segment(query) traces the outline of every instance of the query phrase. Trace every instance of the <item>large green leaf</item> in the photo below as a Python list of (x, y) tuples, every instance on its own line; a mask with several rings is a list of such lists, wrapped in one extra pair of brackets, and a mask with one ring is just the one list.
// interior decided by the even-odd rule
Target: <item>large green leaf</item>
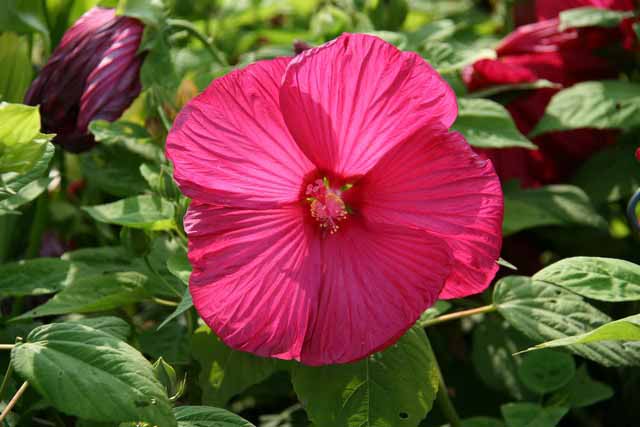
[(145, 275), (134, 272), (121, 273), (97, 274), (84, 276), (76, 280), (44, 304), (33, 309), (23, 314), (17, 318), (28, 318), (71, 313), (88, 313), (109, 310), (140, 301), (149, 297), (148, 286), (149, 279)]
[(541, 352), (529, 353), (521, 356), (522, 362), (518, 368), (518, 375), (525, 385), (531, 390), (539, 394), (543, 394), (555, 391), (569, 383), (575, 375), (575, 362), (571, 354), (550, 350), (540, 351)]
[(292, 371), (292, 381), (297, 394), (314, 424), (320, 426), (344, 427), (377, 426), (417, 426), (431, 409), (438, 387), (438, 374), (436, 362), (423, 330), (414, 327), (394, 345), (361, 361), (348, 364), (318, 367), (296, 366)]
[(424, 58), (440, 73), (451, 73), (462, 69), (466, 66), (478, 60), (486, 58), (495, 58), (496, 54), (494, 50), (485, 46), (452, 42), (447, 42), (435, 40), (428, 40), (420, 46), (419, 51)]
[(524, 402), (506, 404), (501, 406), (501, 411), (505, 420), (507, 427), (556, 427), (562, 418), (568, 411), (568, 407), (556, 406), (543, 407), (539, 404)]
[(598, 214), (585, 193), (577, 187), (566, 185), (554, 185), (533, 189), (521, 189), (514, 185), (507, 185), (504, 191), (504, 214), (503, 231), (505, 235), (512, 234), (525, 229), (543, 226), (574, 226), (578, 225), (603, 228), (607, 227), (607, 222)]
[(192, 338), (192, 356), (197, 360), (201, 367), (199, 383), (203, 391), (203, 403), (219, 406), (224, 406), (234, 396), (245, 390), (249, 387), (262, 381), (284, 366), (275, 359), (263, 358), (246, 353), (233, 350), (227, 347), (208, 327), (204, 326), (197, 329)]
[(104, 422), (146, 421), (162, 427), (169, 427), (177, 425), (163, 387), (155, 378), (151, 365), (137, 350), (110, 334), (88, 326), (75, 323), (54, 323), (36, 328), (28, 336), (25, 341), (16, 345), (11, 354), (16, 372), (27, 380), (49, 402), (60, 411), (86, 419)]
[(635, 138), (632, 143), (619, 143), (605, 148), (591, 156), (578, 170), (572, 179), (572, 183), (582, 188), (594, 203), (601, 204), (618, 201), (630, 197), (640, 186), (640, 168), (634, 154), (637, 147)]
[(191, 294), (188, 288), (185, 290), (180, 302), (174, 311), (159, 325), (157, 329), (160, 329), (167, 325), (170, 322), (189, 310), (193, 307), (193, 303)]
[(640, 125), (640, 84), (615, 80), (607, 81), (592, 81), (580, 83), (561, 91), (554, 95), (546, 109), (544, 115), (529, 136), (535, 136), (546, 132), (586, 128), (606, 129), (611, 128), (628, 129)]
[(29, 170), (42, 158), (48, 143), (52, 136), (40, 133), (40, 115), (37, 107), (28, 106), (19, 104), (0, 103), (0, 173), (14, 172), (23, 173)]
[(587, 257), (574, 257), (561, 260), (541, 270), (534, 275), (532, 279), (547, 282), (564, 288), (582, 296), (598, 300), (615, 302), (640, 300), (640, 266), (624, 260), (609, 258)]
[[(498, 281), (494, 290), (493, 298), (498, 310), (511, 325), (535, 341), (540, 342), (569, 337), (588, 332), (611, 321), (611, 318), (588, 303), (580, 296), (549, 283), (531, 280), (531, 278), (522, 276), (509, 276)], [(599, 342), (587, 344), (575, 344), (567, 347), (572, 352), (607, 366), (634, 366), (640, 364), (640, 346), (624, 346), (618, 342)]]
[(458, 98), (459, 111), (458, 116), (452, 128), (462, 133), (472, 146), (483, 148), (497, 148), (518, 147), (532, 149), (538, 148), (518, 131), (510, 114), (502, 105), (487, 99)]
[(128, 338), (131, 332), (131, 328), (127, 322), (119, 317), (111, 316), (105, 316), (101, 317), (85, 318), (67, 321), (66, 323), (75, 323), (93, 328), (109, 334), (124, 341)]
[(560, 21), (559, 30), (563, 31), (569, 28), (592, 27), (596, 26), (603, 27), (614, 27), (620, 24), (623, 19), (633, 16), (633, 11), (623, 11), (611, 10), (603, 8), (587, 7), (581, 7), (562, 11), (559, 15)]
[(4, 190), (10, 194), (17, 194), (21, 189), (42, 177), (48, 169), (49, 164), (55, 152), (55, 148), (53, 144), (47, 143), (41, 158), (36, 161), (32, 168), (25, 173), (10, 172), (1, 174), (0, 177), (0, 191)]
[(163, 0), (120, 0), (118, 3), (117, 14), (129, 16), (139, 19), (149, 26), (160, 27), (163, 25), (163, 19), (165, 15), (165, 6)]
[(64, 288), (87, 271), (81, 263), (73, 263), (57, 258), (38, 258), (36, 259), (22, 261), (0, 265), (0, 298), (14, 296), (39, 295), (53, 293), (58, 291)]
[(254, 425), (235, 414), (224, 409), (204, 406), (182, 406), (174, 409), (174, 413), (179, 427), (255, 427)]
[[(555, 347), (560, 347), (606, 341), (633, 341), (640, 342), (640, 314), (636, 314), (625, 318), (607, 323), (589, 332), (573, 336), (557, 339), (540, 344), (530, 348), (532, 350)], [(640, 343), (634, 346), (634, 352), (637, 357), (640, 352)], [(640, 364), (640, 359), (637, 363)]]
[(34, 200), (46, 190), (50, 182), (50, 178), (44, 177), (33, 181), (20, 189), (17, 193), (8, 197), (0, 202), (0, 214), (9, 213), (18, 213), (14, 211), (24, 205)]
[(174, 206), (169, 202), (157, 196), (151, 195), (140, 195), (106, 204), (82, 208), (95, 220), (106, 223), (121, 225), (133, 228), (138, 228), (158, 231), (161, 230), (169, 230), (175, 228), (174, 211)]
[(19, 103), (23, 101), (26, 92), (31, 82), (32, 74), (32, 70), (27, 41), (15, 34), (11, 33), (5, 33), (0, 35), (0, 64), (4, 64), (0, 69), (0, 99), (6, 102), (10, 102)]
[(551, 396), (550, 402), (557, 405), (574, 408), (578, 408), (591, 405), (600, 401), (608, 399), (612, 397), (614, 393), (613, 389), (605, 383), (593, 380), (589, 375), (585, 366), (583, 364), (576, 372), (576, 374), (570, 382)]

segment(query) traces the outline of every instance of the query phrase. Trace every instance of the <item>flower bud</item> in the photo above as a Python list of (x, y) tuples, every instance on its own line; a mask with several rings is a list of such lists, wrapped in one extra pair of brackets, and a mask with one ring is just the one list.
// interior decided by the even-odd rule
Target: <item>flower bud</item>
[(29, 105), (40, 105), (43, 132), (58, 134), (53, 141), (69, 151), (76, 152), (84, 151), (96, 144), (88, 129), (89, 122), (98, 119), (115, 121), (138, 95), (141, 89), (139, 74), (143, 58), (138, 52), (144, 27), (140, 21), (131, 17), (116, 16), (115, 10), (96, 7), (86, 13), (68, 30), (25, 96), (25, 103)]

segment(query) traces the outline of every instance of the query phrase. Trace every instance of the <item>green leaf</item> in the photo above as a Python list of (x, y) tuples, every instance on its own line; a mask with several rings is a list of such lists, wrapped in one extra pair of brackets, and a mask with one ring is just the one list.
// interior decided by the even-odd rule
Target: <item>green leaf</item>
[(572, 356), (566, 353), (549, 350), (526, 354), (522, 356), (522, 362), (518, 368), (518, 375), (525, 385), (531, 390), (539, 394), (546, 394), (557, 390), (569, 383), (575, 375), (575, 362)]
[(585, 191), (594, 203), (601, 204), (618, 201), (630, 197), (640, 186), (640, 168), (634, 154), (637, 146), (635, 139), (633, 143), (623, 144), (617, 143), (612, 146), (606, 147), (589, 158), (578, 170), (572, 180), (572, 184), (577, 185)]
[(544, 115), (529, 136), (536, 136), (547, 132), (586, 128), (606, 129), (610, 128), (623, 129), (630, 129), (640, 124), (640, 84), (615, 80), (606, 81), (592, 81), (580, 83), (563, 90), (554, 95), (546, 109)]
[(514, 185), (507, 185), (504, 191), (504, 211), (503, 234), (508, 235), (525, 229), (543, 226), (588, 226), (605, 229), (607, 225), (607, 221), (598, 214), (585, 193), (577, 187), (566, 185), (552, 185), (534, 189), (521, 189)]
[(116, 12), (119, 15), (124, 15), (136, 18), (144, 22), (146, 25), (158, 28), (164, 25), (163, 24), (165, 14), (165, 6), (163, 0), (119, 0)]
[(46, 147), (52, 136), (40, 133), (40, 115), (37, 107), (28, 106), (19, 104), (0, 103), (0, 173), (14, 172), (23, 173), (29, 170), (43, 157)]
[(495, 418), (485, 417), (474, 417), (462, 420), (461, 427), (504, 427), (504, 423), (500, 420)]
[(14, 194), (20, 191), (21, 189), (44, 175), (48, 169), (49, 164), (55, 152), (55, 148), (53, 144), (47, 143), (41, 158), (36, 161), (32, 168), (25, 173), (8, 172), (0, 175), (0, 190), (4, 190)]
[(34, 200), (46, 190), (51, 180), (47, 177), (43, 177), (30, 183), (23, 187), (15, 194), (1, 201), (0, 202), (0, 214), (7, 213), (14, 213), (15, 210), (22, 206)]
[(72, 324), (78, 324), (90, 327), (111, 335), (121, 340), (125, 341), (129, 336), (131, 332), (131, 328), (127, 322), (119, 317), (111, 316), (106, 316), (102, 317), (86, 318), (66, 321), (65, 323)]
[(179, 427), (255, 427), (254, 425), (235, 414), (224, 409), (204, 406), (182, 406), (174, 409), (174, 413)]
[(525, 399), (528, 395), (527, 391), (518, 376), (518, 369), (523, 362), (522, 358), (512, 356), (519, 350), (530, 345), (530, 341), (519, 332), (507, 324), (504, 320), (493, 317), (488, 317), (481, 322), (473, 329), (471, 358), (476, 372), (482, 381), (490, 387), (495, 390), (508, 392), (514, 398), (520, 400)]
[(251, 354), (233, 350), (228, 347), (205, 325), (196, 330), (192, 338), (192, 355), (198, 362), (201, 368), (199, 382), (203, 392), (203, 403), (219, 406), (224, 406), (233, 397), (251, 386), (264, 380), (278, 370), (282, 363), (274, 359), (257, 357)]
[(193, 303), (191, 294), (188, 288), (186, 288), (180, 302), (173, 313), (172, 313), (158, 326), (158, 330), (164, 327), (170, 322), (178, 317), (193, 307)]
[(188, 364), (190, 361), (190, 337), (185, 327), (176, 322), (172, 322), (160, 330), (156, 328), (152, 328), (142, 333), (138, 337), (141, 351), (155, 359), (162, 357), (163, 359), (172, 364)]
[(485, 46), (480, 45), (457, 43), (452, 43), (434, 40), (427, 40), (420, 48), (420, 52), (425, 59), (440, 73), (451, 73), (460, 70), (478, 60), (488, 58), (493, 60), (496, 56), (495, 51)]
[(507, 92), (509, 92), (547, 88), (561, 89), (562, 86), (547, 80), (542, 79), (527, 83), (510, 84), (498, 85), (492, 86), (486, 89), (475, 91), (466, 95), (467, 98), (484, 98)]
[(346, 427), (359, 426), (417, 426), (431, 409), (438, 387), (438, 374), (435, 360), (423, 330), (413, 327), (394, 345), (361, 361), (348, 364), (318, 367), (296, 366), (292, 371), (292, 381), (297, 394), (314, 424), (320, 426)]
[(23, 101), (26, 92), (31, 82), (32, 76), (32, 68), (29, 53), (28, 45), (25, 39), (13, 33), (5, 33), (0, 35), (0, 64), (4, 65), (0, 68), (0, 99), (6, 102), (10, 102), (19, 103)]
[(552, 404), (574, 408), (589, 406), (600, 401), (611, 398), (614, 394), (613, 389), (605, 383), (593, 380), (588, 374), (585, 364), (577, 369), (576, 374), (570, 382), (561, 389), (554, 393), (549, 400)]
[(60, 411), (85, 419), (100, 421), (144, 421), (165, 427), (177, 426), (170, 403), (161, 384), (155, 379), (151, 365), (138, 351), (114, 336), (88, 326), (75, 323), (55, 323), (36, 327), (28, 336), (25, 342), (16, 344), (11, 355), (16, 372), (27, 380), (49, 402)]
[[(586, 302), (578, 295), (546, 282), (536, 281), (524, 276), (509, 276), (498, 281), (494, 290), (493, 300), (498, 310), (510, 324), (536, 342), (541, 342), (573, 336), (588, 332), (611, 321), (610, 317)], [(567, 348), (574, 353), (607, 366), (634, 366), (640, 364), (640, 348), (625, 346), (618, 342), (601, 342), (597, 343), (571, 345)]]
[(601, 8), (589, 7), (581, 7), (562, 11), (559, 15), (560, 20), (559, 31), (563, 31), (570, 28), (593, 27), (614, 27), (620, 24), (622, 20), (634, 15), (632, 11), (620, 11)]
[(128, 198), (111, 203), (83, 208), (94, 220), (105, 223), (121, 225), (133, 228), (138, 228), (156, 231), (172, 229), (176, 227), (174, 216), (174, 206), (169, 202), (157, 196), (151, 195), (142, 195)]
[(176, 277), (180, 279), (184, 284), (188, 286), (192, 268), (185, 250), (178, 250), (176, 253), (169, 257), (167, 261), (167, 267), (169, 271)]
[(34, 259), (16, 262), (0, 265), (0, 298), (33, 295), (40, 295), (54, 293), (64, 288), (86, 272), (79, 263), (73, 263), (57, 258), (38, 258)]
[(143, 300), (149, 297), (147, 289), (149, 278), (139, 273), (129, 272), (127, 273), (118, 273), (87, 275), (76, 280), (44, 304), (33, 309), (21, 315), (17, 319), (30, 318), (71, 313), (88, 313), (108, 310)]
[[(640, 313), (618, 320), (607, 323), (589, 332), (574, 336), (566, 337), (542, 343), (526, 350), (533, 350), (555, 347), (572, 346), (570, 345), (593, 343), (604, 341), (640, 341)], [(640, 345), (637, 345), (634, 352), (636, 356), (640, 349)], [(636, 363), (640, 365), (640, 360)]]
[(447, 312), (451, 307), (451, 303), (443, 300), (439, 300), (431, 307), (423, 312), (417, 322), (417, 326), (422, 327), (426, 326), (428, 321), (437, 317)]
[(593, 299), (612, 302), (640, 300), (640, 266), (624, 260), (609, 258), (587, 257), (574, 257), (561, 260), (541, 270), (533, 276), (534, 280), (544, 281), (564, 288), (582, 296)]
[(451, 129), (458, 131), (464, 135), (468, 143), (475, 147), (486, 148), (496, 148), (519, 147), (530, 149), (537, 149), (537, 147), (518, 131), (510, 114), (502, 105), (487, 99), (478, 99), (458, 98), (459, 111), (457, 119)]
[(555, 427), (568, 411), (568, 408), (560, 406), (543, 407), (534, 403), (523, 402), (519, 403), (510, 403), (501, 406), (501, 411), (505, 420), (507, 427)]
[(11, 31), (23, 34), (28, 33), (37, 32), (41, 34), (44, 40), (46, 49), (50, 44), (50, 37), (45, 15), (44, 5), (42, 1), (38, 0), (4, 0), (0, 2), (0, 32)]
[(110, 146), (121, 146), (131, 153), (137, 155), (144, 161), (148, 161), (154, 163), (161, 163), (164, 159), (164, 155), (162, 149), (152, 141), (151, 136), (146, 128), (134, 123), (122, 120), (111, 122), (100, 120), (95, 120), (90, 123), (89, 128), (95, 139), (103, 145)]

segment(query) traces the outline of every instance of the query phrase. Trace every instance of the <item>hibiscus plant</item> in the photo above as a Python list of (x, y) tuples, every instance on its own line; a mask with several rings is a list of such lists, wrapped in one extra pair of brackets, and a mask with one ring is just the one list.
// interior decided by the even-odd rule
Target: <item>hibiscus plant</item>
[(0, 13), (0, 427), (152, 427), (636, 427), (640, 422), (640, 171), (640, 3), (627, 0), (1, 0)]

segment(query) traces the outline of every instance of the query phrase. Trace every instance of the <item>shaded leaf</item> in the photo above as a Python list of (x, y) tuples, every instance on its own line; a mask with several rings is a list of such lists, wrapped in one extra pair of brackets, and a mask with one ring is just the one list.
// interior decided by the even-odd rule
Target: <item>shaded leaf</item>
[(560, 22), (559, 31), (563, 31), (569, 28), (592, 27), (614, 27), (620, 24), (623, 19), (634, 16), (632, 11), (623, 11), (611, 10), (603, 8), (587, 7), (581, 7), (562, 11), (559, 15)]
[(174, 409), (174, 413), (179, 427), (255, 427), (254, 425), (235, 414), (224, 409), (204, 406), (182, 406)]
[(578, 408), (588, 406), (603, 400), (611, 398), (614, 394), (613, 389), (605, 383), (593, 380), (588, 373), (585, 365), (579, 367), (573, 379), (566, 385), (551, 396), (550, 402), (556, 405), (565, 406), (573, 408)]
[(149, 195), (144, 195), (140, 196), (136, 196), (110, 203), (96, 206), (82, 207), (94, 220), (105, 223), (121, 225), (133, 228), (139, 228), (158, 231), (161, 230), (167, 230), (175, 228), (174, 213), (174, 206), (169, 202), (157, 196)]
[(523, 402), (521, 403), (510, 403), (501, 406), (501, 411), (505, 420), (507, 427), (555, 427), (568, 411), (568, 408), (560, 406), (543, 407), (540, 405), (532, 403)]
[(32, 295), (42, 295), (56, 292), (64, 288), (71, 283), (82, 274), (86, 272), (79, 263), (72, 263), (68, 261), (57, 258), (39, 258), (35, 259), (16, 262), (0, 265), (0, 297), (10, 297)]
[(26, 92), (31, 82), (32, 76), (32, 69), (28, 47), (26, 40), (13, 33), (5, 33), (0, 35), (0, 64), (4, 64), (0, 69), (0, 99), (6, 102), (10, 102), (19, 103), (23, 101)]
[(573, 358), (570, 354), (549, 350), (521, 355), (523, 360), (518, 369), (518, 375), (525, 385), (531, 390), (539, 394), (549, 393), (559, 389), (569, 383), (575, 374), (575, 363)]

